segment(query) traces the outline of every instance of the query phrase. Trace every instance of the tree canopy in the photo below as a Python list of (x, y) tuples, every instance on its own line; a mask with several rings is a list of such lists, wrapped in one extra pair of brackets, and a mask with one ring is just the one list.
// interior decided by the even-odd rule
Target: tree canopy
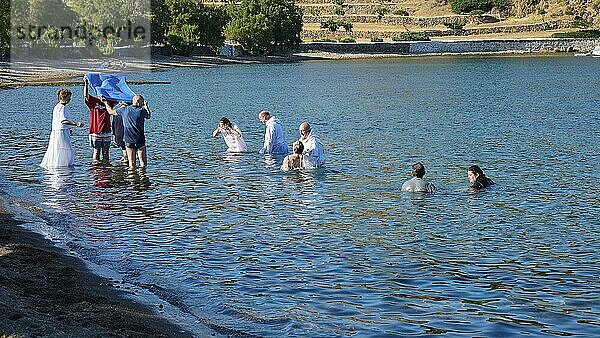
[(266, 55), (274, 53), (282, 49), (291, 48), (301, 43), (300, 34), (302, 27), (302, 10), (291, 0), (242, 0), (240, 5), (230, 5), (228, 12), (231, 18), (225, 29), (225, 37), (231, 41), (237, 42), (249, 53), (253, 55)]
[(7, 18), (0, 21), (0, 55), (8, 55), (10, 46), (10, 28), (11, 30), (10, 23), (10, 0), (0, 0), (0, 17)]

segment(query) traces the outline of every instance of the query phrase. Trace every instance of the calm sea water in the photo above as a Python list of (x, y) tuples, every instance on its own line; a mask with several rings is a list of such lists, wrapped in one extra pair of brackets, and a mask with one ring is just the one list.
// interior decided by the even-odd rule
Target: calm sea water
[[(146, 124), (150, 168), (132, 173), (117, 163), (121, 153), (112, 148), (113, 167), (91, 167), (86, 129), (77, 129), (72, 136), (80, 164), (70, 171), (50, 173), (38, 167), (46, 147), (57, 88), (26, 88), (0, 92), (0, 135), (2, 139), (0, 188), (43, 221), (36, 229), (93, 264), (118, 273), (123, 286), (146, 290), (175, 311), (170, 318), (201, 336), (206, 324), (221, 334), (328, 337), (431, 336), (600, 335), (600, 207), (599, 196), (600, 64), (597, 59), (565, 57), (505, 57), (497, 58), (435, 58), (227, 66), (199, 69), (179, 69), (128, 76), (132, 78), (173, 81), (171, 85), (140, 85), (132, 88), (148, 98), (155, 114)], [(296, 139), (299, 122), (309, 121), (324, 143), (328, 157), (327, 167), (317, 171), (282, 173), (276, 161), (257, 154), (264, 131), (256, 116), (261, 109), (267, 109), (283, 121), (289, 143)], [(227, 116), (241, 127), (251, 152), (241, 156), (226, 155), (224, 141), (209, 137), (221, 116)], [(422, 161), (439, 192), (428, 196), (405, 194), (398, 191), (415, 161)], [(498, 185), (481, 193), (469, 192), (465, 168), (478, 163)], [(71, 109), (77, 120), (87, 120), (87, 113), (77, 87)]]

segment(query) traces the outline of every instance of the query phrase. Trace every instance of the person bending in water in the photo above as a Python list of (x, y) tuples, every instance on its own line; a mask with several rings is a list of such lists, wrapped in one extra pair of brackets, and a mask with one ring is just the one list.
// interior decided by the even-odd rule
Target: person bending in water
[(424, 166), (420, 161), (412, 166), (412, 174), (413, 178), (405, 182), (402, 186), (401, 190), (404, 191), (409, 192), (432, 193), (436, 191), (436, 187), (431, 183), (422, 179), (425, 174), (425, 170)]
[(476, 165), (473, 165), (468, 168), (468, 179), (471, 184), (471, 188), (475, 190), (479, 190), (484, 189), (496, 183), (487, 177), (486, 177), (484, 173), (480, 167)]
[(260, 121), (266, 126), (265, 130), (264, 143), (262, 148), (260, 151), (261, 154), (273, 154), (286, 155), (289, 153), (288, 146), (285, 140), (285, 136), (283, 128), (281, 122), (275, 116), (271, 116), (269, 112), (265, 111), (261, 111), (258, 116)]
[(239, 153), (247, 151), (247, 147), (242, 135), (241, 131), (236, 124), (231, 122), (228, 118), (224, 117), (220, 119), (219, 124), (212, 134), (213, 137), (216, 137), (220, 134), (223, 138), (225, 142), (228, 147), (227, 152)]
[(289, 155), (284, 158), (283, 163), (280, 170), (287, 171), (302, 168), (303, 158), (304, 145), (301, 141), (297, 141), (293, 143), (293, 153)]

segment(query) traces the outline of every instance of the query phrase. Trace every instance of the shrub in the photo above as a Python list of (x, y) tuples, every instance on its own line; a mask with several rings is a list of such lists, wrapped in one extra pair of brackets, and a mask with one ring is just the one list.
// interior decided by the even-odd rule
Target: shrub
[(321, 22), (320, 27), (322, 29), (327, 29), (332, 32), (334, 32), (338, 30), (339, 26), (339, 21), (335, 20), (326, 20), (328, 21)]
[(392, 40), (395, 41), (429, 41), (431, 40), (429, 36), (426, 32), (403, 32), (397, 37), (393, 37)]
[(237, 5), (230, 5), (228, 9), (231, 17), (231, 21), (227, 25), (225, 29), (225, 35), (229, 40), (238, 42), (249, 53), (253, 55), (261, 54), (265, 55), (273, 53), (281, 49), (288, 49), (298, 45), (300, 42), (300, 33), (302, 29), (302, 10), (295, 4), (293, 0), (242, 0), (241, 4)]
[(456, 20), (452, 21), (445, 21), (443, 24), (448, 28), (452, 30), (462, 30), (463, 28), (466, 24), (466, 22), (461, 20)]
[(342, 7), (338, 7), (334, 10), (334, 14), (337, 15), (341, 16), (345, 15), (345, 12), (343, 8)]
[(408, 16), (411, 14), (406, 10), (397, 10), (392, 13), (395, 15), (404, 16)]
[(469, 13), (470, 16), (479, 16), (485, 13), (483, 12), (485, 11), (479, 10), (474, 10)]
[(571, 6), (567, 6), (564, 13), (566, 14), (564, 15), (574, 15), (574, 11), (572, 7)]
[(343, 27), (346, 32), (351, 32), (353, 27), (352, 23), (348, 22), (342, 22), (341, 21), (340, 26)]
[(350, 37), (345, 37), (341, 39), (338, 41), (341, 43), (354, 43), (357, 41), (354, 38)]
[(493, 8), (494, 6), (491, 0), (448, 0), (451, 6), (451, 10), (455, 13), (468, 13), (475, 10), (481, 10), (487, 12)]
[(389, 13), (389, 9), (387, 7), (379, 6), (381, 7), (377, 7), (374, 11), (374, 14), (376, 14), (379, 21), (381, 21), (384, 16)]
[(560, 33), (555, 33), (550, 37), (557, 38), (575, 38), (596, 39), (600, 38), (600, 30), (579, 30), (579, 31)]
[(339, 6), (342, 6), (344, 4), (344, 0), (333, 0), (333, 3)]
[(508, 9), (511, 4), (510, 0), (492, 0), (492, 6), (500, 10), (504, 10)]
[(591, 23), (583, 19), (577, 19), (579, 20), (575, 20), (571, 25), (572, 28), (586, 28), (590, 26), (591, 24)]

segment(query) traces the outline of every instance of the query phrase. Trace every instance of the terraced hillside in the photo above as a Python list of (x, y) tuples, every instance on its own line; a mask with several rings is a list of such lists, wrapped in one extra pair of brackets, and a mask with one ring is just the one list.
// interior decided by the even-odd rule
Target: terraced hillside
[[(447, 38), (468, 36), (479, 37), (549, 37), (553, 32), (573, 30), (575, 26), (598, 27), (600, 1), (588, 0), (515, 0), (504, 10), (493, 9), (486, 13), (472, 13), (480, 15), (456, 15), (452, 13), (450, 4), (444, 0), (428, 0), (424, 1), (408, 0), (302, 0), (297, 2), (304, 10), (304, 23), (302, 37), (304, 41), (317, 40), (329, 40), (354, 39), (358, 41), (388, 41), (399, 36), (403, 32), (427, 32), (432, 38), (441, 37)], [(352, 25), (351, 31), (347, 32), (341, 27), (334, 31), (320, 27), (332, 24), (329, 22), (348, 23)], [(461, 27), (463, 29), (449, 29)]]
[[(471, 37), (476, 38), (537, 38), (550, 37), (551, 33), (581, 29), (600, 28), (600, 0), (508, 0), (508, 6), (501, 10), (494, 8), (488, 12), (457, 15), (452, 12), (449, 0), (298, 0), (297, 4), (304, 10), (302, 41), (354, 40), (359, 41), (389, 41), (407, 32), (425, 32), (433, 39), (447, 39)], [(199, 0), (207, 4), (224, 4), (213, 0)]]

